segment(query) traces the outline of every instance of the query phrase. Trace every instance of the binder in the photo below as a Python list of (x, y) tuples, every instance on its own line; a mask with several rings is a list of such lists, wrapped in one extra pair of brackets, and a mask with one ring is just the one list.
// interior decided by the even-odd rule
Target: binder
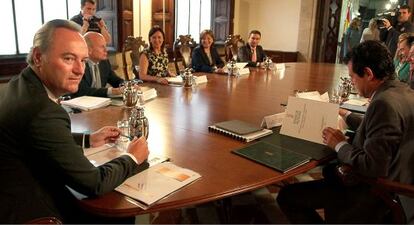
[(244, 122), (236, 120), (231, 120), (233, 121), (228, 121), (222, 122), (209, 126), (208, 128), (210, 132), (214, 132), (218, 133), (234, 138), (234, 139), (246, 142), (250, 142), (259, 138), (269, 135), (273, 133), (272, 130), (259, 128)]

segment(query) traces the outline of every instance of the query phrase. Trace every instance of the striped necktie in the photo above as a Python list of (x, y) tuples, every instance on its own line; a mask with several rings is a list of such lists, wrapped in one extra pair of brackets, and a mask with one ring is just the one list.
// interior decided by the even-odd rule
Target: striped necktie
[(100, 73), (99, 69), (98, 64), (94, 64), (93, 66), (94, 70), (94, 78), (96, 79), (93, 79), (92, 86), (93, 87), (97, 88), (101, 88), (102, 87)]

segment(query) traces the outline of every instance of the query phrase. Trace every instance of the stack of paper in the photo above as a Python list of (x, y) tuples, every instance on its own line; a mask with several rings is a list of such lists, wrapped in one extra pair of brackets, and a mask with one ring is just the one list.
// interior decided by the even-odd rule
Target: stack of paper
[(321, 95), (318, 91), (312, 91), (308, 92), (300, 92), (296, 93), (296, 97), (301, 98), (314, 100), (326, 102), (329, 102), (329, 96), (327, 92)]
[[(84, 154), (89, 160), (92, 164), (96, 166), (96, 167), (112, 160), (113, 159), (118, 157), (122, 155), (122, 153), (126, 152), (128, 146), (130, 142), (129, 141), (127, 142), (121, 142), (116, 144), (106, 144), (99, 147), (93, 148), (85, 148), (84, 150)], [(155, 153), (150, 153), (148, 157), (147, 161), (149, 164), (149, 166), (153, 166), (166, 161), (169, 161), (169, 158), (165, 156), (159, 155), (153, 154)]]
[(150, 167), (150, 168), (127, 179), (125, 182), (115, 189), (117, 191), (132, 198), (137, 200), (140, 207), (146, 209), (156, 202), (170, 194), (193, 182), (201, 177), (201, 175), (191, 170), (179, 167), (170, 162), (166, 162)]
[[(236, 66), (238, 69), (238, 75), (245, 75), (250, 74), (250, 69), (247, 67), (245, 66), (249, 63), (245, 62), (238, 62), (237, 61)], [(224, 67), (224, 72), (227, 73), (228, 73), (228, 68), (226, 67)]]
[[(166, 78), (170, 84), (177, 84), (181, 85), (183, 84), (183, 80), (181, 76), (177, 76), (175, 77), (168, 77)], [(196, 84), (198, 85), (200, 84), (207, 83), (208, 81), (206, 76), (204, 75), (202, 76), (194, 76)]]
[(143, 97), (144, 101), (148, 101), (149, 100), (157, 97), (157, 92), (155, 88), (145, 87), (140, 87), (140, 88), (143, 93)]
[(109, 105), (111, 102), (110, 98), (97, 97), (87, 96), (83, 96), (69, 100), (60, 102), (63, 105), (65, 105), (70, 107), (79, 109), (85, 111), (104, 107)]

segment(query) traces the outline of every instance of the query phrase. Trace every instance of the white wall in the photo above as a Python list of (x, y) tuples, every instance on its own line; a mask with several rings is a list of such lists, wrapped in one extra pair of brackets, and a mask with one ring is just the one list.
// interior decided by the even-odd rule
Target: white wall
[(262, 39), (261, 43), (265, 49), (287, 51), (298, 51), (299, 26), (301, 7), (301, 0), (235, 0), (234, 33), (239, 33), (246, 41), (249, 30), (256, 29), (261, 31), (262, 35)]
[[(148, 35), (149, 31), (151, 28), (151, 12), (152, 0), (134, 0), (133, 7), (134, 7), (133, 12), (134, 10), (134, 35), (135, 37), (142, 36), (144, 40), (148, 43)], [(139, 12), (141, 12), (141, 18), (139, 18)], [(140, 2), (141, 4), (141, 10), (140, 7)]]

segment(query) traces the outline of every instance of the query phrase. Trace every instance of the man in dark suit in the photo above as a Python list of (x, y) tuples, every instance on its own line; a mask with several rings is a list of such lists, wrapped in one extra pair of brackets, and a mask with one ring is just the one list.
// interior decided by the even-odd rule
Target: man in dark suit
[[(85, 73), (80, 83), (79, 88), (77, 92), (71, 95), (73, 97), (77, 97), (86, 95), (88, 96), (107, 97), (116, 96), (121, 94), (121, 90), (119, 87), (123, 80), (117, 76), (115, 72), (112, 70), (111, 65), (107, 57), (107, 53), (106, 44), (104, 38), (101, 34), (94, 32), (89, 32), (84, 35), (84, 38), (88, 46), (89, 58), (86, 62)], [(107, 88), (106, 85), (108, 82), (112, 87)]]
[(97, 217), (89, 215), (78, 208), (75, 197), (69, 191), (68, 187), (80, 193), (90, 196), (100, 195), (111, 191), (126, 179), (147, 167), (146, 159), (149, 153), (145, 139), (136, 139), (129, 145), (127, 153), (101, 166), (95, 167), (84, 155), (82, 147), (97, 147), (106, 143), (113, 142), (119, 137), (120, 131), (115, 127), (105, 127), (89, 135), (79, 134), (71, 134), (70, 118), (63, 108), (57, 103), (58, 97), (65, 93), (76, 92), (84, 71), (84, 64), (88, 56), (87, 46), (80, 32), (80, 27), (73, 22), (65, 20), (52, 20), (43, 25), (35, 35), (32, 47), (27, 57), (28, 65), (16, 78), (10, 81), (0, 94), (0, 178), (1, 182), (0, 195), (0, 223), (23, 223), (36, 218), (48, 216), (56, 217), (67, 223), (102, 223)]
[(398, 23), (393, 26), (390, 21), (386, 18), (383, 19), (383, 22), (384, 26), (380, 31), (380, 39), (386, 44), (392, 55), (393, 57), (395, 54), (397, 49), (398, 39), (399, 35), (403, 33), (409, 33), (414, 31), (414, 28), (412, 24), (409, 20), (409, 19), (411, 15), (411, 10), (409, 6), (407, 5), (403, 5), (399, 8), (398, 19), (397, 17), (397, 22)]
[[(354, 47), (345, 60), (348, 66), (350, 76), (360, 95), (371, 99), (364, 118), (342, 109), (340, 113), (351, 129), (355, 129), (356, 133), (352, 143), (348, 143), (342, 132), (330, 127), (324, 129), (322, 136), (325, 144), (337, 152), (338, 161), (352, 166), (356, 172), (365, 176), (376, 177), (381, 177), (409, 184), (414, 184), (414, 168), (412, 164), (414, 140), (414, 91), (405, 84), (395, 80), (393, 60), (386, 46), (376, 41), (366, 41)], [(383, 223), (387, 213), (384, 203), (369, 192), (368, 187), (361, 185), (354, 187), (347, 187), (333, 177), (331, 167), (325, 167), (324, 179), (320, 180), (289, 185), (281, 190), (277, 199), (281, 208), (293, 223), (319, 223), (323, 222), (314, 209), (325, 208), (325, 219), (327, 223)]]
[(238, 51), (238, 61), (243, 62), (248, 62), (247, 66), (252, 67), (260, 67), (261, 64), (264, 60), (266, 56), (263, 49), (259, 44), (261, 37), (261, 33), (257, 30), (252, 30), (249, 34), (248, 44), (247, 42), (245, 46), (240, 47)]

